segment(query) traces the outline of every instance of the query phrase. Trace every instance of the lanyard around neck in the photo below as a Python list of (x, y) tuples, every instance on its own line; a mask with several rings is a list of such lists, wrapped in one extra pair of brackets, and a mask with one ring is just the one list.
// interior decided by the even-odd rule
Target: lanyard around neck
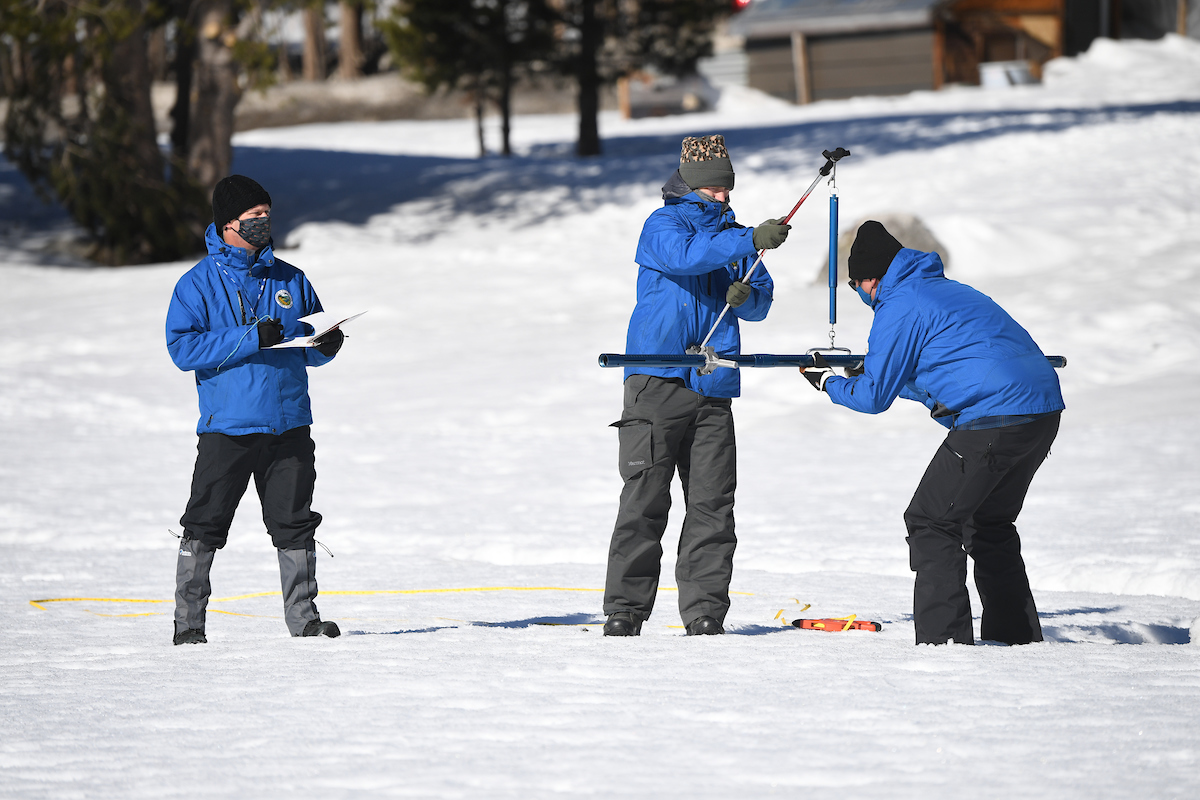
[(241, 286), (227, 270), (223, 264), (217, 262), (218, 267), (234, 286), (238, 301), (242, 324), (256, 323), (258, 320), (257, 311), (257, 307), (265, 291), (266, 277), (260, 278), (259, 290), (258, 295), (251, 307), (255, 317), (251, 320), (248, 320), (242, 294), (240, 290)]

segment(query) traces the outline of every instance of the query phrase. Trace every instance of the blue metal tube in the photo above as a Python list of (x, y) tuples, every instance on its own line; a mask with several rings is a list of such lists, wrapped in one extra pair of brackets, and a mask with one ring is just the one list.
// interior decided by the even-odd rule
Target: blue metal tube
[[(600, 355), (598, 360), (601, 367), (611, 368), (630, 367), (671, 368), (704, 367), (706, 362), (704, 355), (626, 354), (605, 354)], [(813, 356), (809, 354), (797, 355), (747, 354), (734, 356), (721, 356), (721, 358), (737, 363), (740, 368), (805, 367), (813, 366)], [(822, 357), (832, 367), (855, 367), (863, 362), (865, 355), (831, 353), (821, 353)], [(1048, 361), (1054, 368), (1064, 368), (1068, 360), (1062, 356), (1047, 356)]]
[(836, 308), (836, 297), (838, 254), (837, 240), (838, 230), (838, 194), (831, 194), (829, 200), (829, 249), (828, 274), (830, 325), (835, 325), (837, 317)]
[[(633, 367), (668, 368), (705, 367), (706, 361), (702, 354), (669, 355), (655, 354), (600, 354), (599, 359), (600, 367)], [(798, 367), (809, 367), (814, 365), (813, 355), (747, 354), (734, 356), (721, 356), (721, 358), (737, 363), (739, 368)], [(821, 354), (831, 366), (843, 367), (861, 365), (864, 355), (832, 354)]]

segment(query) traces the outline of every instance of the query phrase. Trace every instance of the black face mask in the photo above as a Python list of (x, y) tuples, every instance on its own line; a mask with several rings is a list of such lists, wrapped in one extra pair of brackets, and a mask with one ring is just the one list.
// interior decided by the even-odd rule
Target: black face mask
[(271, 241), (271, 217), (267, 216), (240, 220), (238, 234), (250, 245), (257, 250), (266, 246)]

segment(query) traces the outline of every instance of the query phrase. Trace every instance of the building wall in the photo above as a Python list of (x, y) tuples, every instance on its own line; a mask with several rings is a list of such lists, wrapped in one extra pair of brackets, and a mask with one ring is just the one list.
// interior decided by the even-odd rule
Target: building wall
[(807, 41), (811, 100), (838, 99), (861, 95), (896, 95), (918, 90), (933, 90), (933, 30), (926, 29), (812, 38)]
[(746, 42), (749, 85), (768, 94), (796, 103), (802, 94), (797, 88), (797, 73), (807, 76), (810, 100), (837, 99), (863, 95), (893, 95), (934, 88), (933, 65), (933, 49), (934, 35), (932, 29), (919, 29), (811, 37), (806, 40), (807, 62), (800, 71), (795, 67), (793, 41), (789, 38), (753, 39)]
[(797, 102), (797, 91), (792, 53), (792, 43), (791, 38), (747, 39), (745, 50), (748, 60), (748, 85), (767, 94), (792, 102)]

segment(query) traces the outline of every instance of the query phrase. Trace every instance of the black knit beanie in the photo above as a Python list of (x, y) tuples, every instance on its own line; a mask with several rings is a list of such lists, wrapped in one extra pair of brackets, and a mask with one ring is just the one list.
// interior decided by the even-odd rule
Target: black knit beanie
[(869, 219), (859, 227), (848, 261), (848, 272), (851, 279), (858, 281), (883, 277), (895, 256), (904, 247), (885, 228), (881, 223)]
[(710, 135), (699, 137), (687, 137), (682, 141), (679, 174), (692, 190), (708, 187), (723, 187), (727, 189), (734, 189), (734, 173), (723, 136), (719, 135)]
[(232, 220), (239, 218), (242, 213), (259, 204), (272, 205), (271, 197), (262, 186), (252, 179), (241, 175), (232, 175), (220, 180), (214, 189), (212, 198), (213, 220), (218, 235), (221, 235), (225, 225)]

